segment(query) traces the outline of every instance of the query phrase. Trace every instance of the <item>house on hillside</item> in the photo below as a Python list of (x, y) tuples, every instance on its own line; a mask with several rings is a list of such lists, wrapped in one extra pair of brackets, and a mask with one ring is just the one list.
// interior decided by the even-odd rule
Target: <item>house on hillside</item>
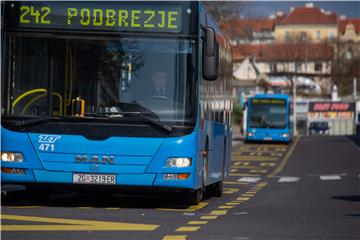
[(291, 8), (290, 12), (283, 20), (276, 24), (274, 32), (275, 40), (278, 43), (287, 42), (297, 40), (311, 42), (319, 42), (333, 40), (337, 37), (338, 33), (337, 20), (337, 14), (315, 7), (313, 3), (308, 3), (303, 7)]

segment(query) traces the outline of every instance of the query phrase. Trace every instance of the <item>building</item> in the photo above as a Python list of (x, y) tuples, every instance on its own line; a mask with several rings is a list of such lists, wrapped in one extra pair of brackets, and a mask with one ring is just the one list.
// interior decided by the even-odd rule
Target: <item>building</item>
[(230, 42), (233, 46), (247, 44), (245, 45), (249, 45), (270, 44), (274, 42), (274, 35), (275, 19), (272, 19), (236, 19), (222, 24), (223, 29), (230, 40)]
[(338, 34), (337, 17), (336, 13), (329, 12), (314, 6), (314, 3), (307, 3), (304, 7), (292, 8), (287, 16), (275, 26), (275, 41), (278, 43), (294, 41), (321, 42), (327, 40), (334, 40)]

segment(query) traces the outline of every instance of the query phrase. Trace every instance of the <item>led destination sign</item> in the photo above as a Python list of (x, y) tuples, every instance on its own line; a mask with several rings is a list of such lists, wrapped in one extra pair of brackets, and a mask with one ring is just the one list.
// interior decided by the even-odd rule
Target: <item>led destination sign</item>
[(285, 100), (281, 99), (251, 99), (251, 103), (254, 104), (266, 104), (281, 105), (285, 105)]
[(14, 2), (10, 4), (11, 18), (15, 18), (16, 26), (21, 28), (58, 29), (83, 30), (127, 31), (174, 32), (182, 32), (182, 26), (183, 14), (190, 14), (192, 10), (183, 11), (183, 6), (171, 4), (142, 3), (116, 2), (72, 2)]

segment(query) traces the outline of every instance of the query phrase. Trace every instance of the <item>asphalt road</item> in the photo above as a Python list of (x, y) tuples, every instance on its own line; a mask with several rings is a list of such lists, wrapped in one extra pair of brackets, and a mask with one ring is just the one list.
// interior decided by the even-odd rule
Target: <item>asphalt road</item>
[(302, 137), (289, 145), (277, 144), (252, 144), (240, 145), (234, 148), (231, 175), (226, 181), (224, 197), (207, 199), (197, 206), (184, 206), (178, 199), (156, 194), (130, 195), (81, 194), (70, 191), (59, 194), (51, 194), (46, 201), (34, 201), (21, 194), (11, 196), (2, 199), (2, 239), (214, 239), (235, 239), (239, 240), (256, 239), (360, 239), (360, 147), (356, 145), (357, 139), (344, 137)]

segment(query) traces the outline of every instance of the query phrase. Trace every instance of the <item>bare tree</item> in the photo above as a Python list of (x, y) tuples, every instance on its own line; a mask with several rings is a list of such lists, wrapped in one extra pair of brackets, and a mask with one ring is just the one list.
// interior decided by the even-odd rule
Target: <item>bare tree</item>
[(360, 55), (360, 44), (349, 41), (345, 42), (337, 41), (335, 44), (336, 48), (336, 52), (332, 61), (332, 69), (331, 74), (333, 83), (338, 87), (338, 91), (340, 95), (344, 96), (351, 95), (353, 91), (353, 79), (356, 78), (358, 82), (357, 87), (359, 92), (360, 88)]
[(232, 19), (235, 19), (239, 18), (240, 13), (244, 3), (246, 2), (242, 1), (202, 1), (205, 6), (217, 22), (221, 22), (228, 21)]

